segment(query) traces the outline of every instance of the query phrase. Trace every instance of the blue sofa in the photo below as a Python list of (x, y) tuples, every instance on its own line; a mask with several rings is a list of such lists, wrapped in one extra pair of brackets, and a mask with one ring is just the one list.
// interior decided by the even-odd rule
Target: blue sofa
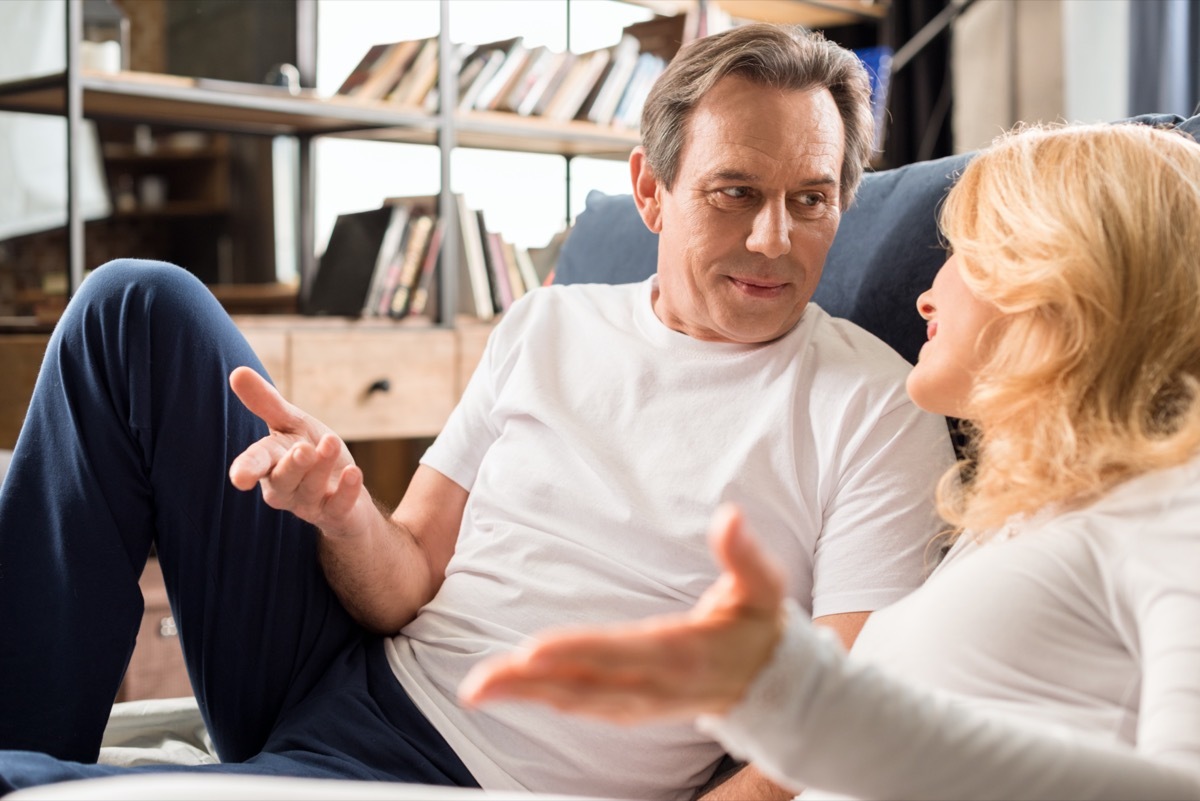
[[(865, 174), (854, 205), (844, 214), (813, 300), (830, 314), (851, 320), (882, 339), (912, 364), (926, 338), (925, 325), (914, 309), (917, 296), (927, 288), (946, 257), (937, 230), (937, 212), (941, 202), (971, 155), (966, 154)], [(658, 237), (645, 229), (630, 195), (611, 196), (593, 191), (564, 245), (555, 270), (554, 283), (619, 283), (639, 281), (655, 272)], [(1187, 119), (1173, 115), (1144, 115), (1123, 121), (1176, 127), (1200, 139), (1200, 115)]]

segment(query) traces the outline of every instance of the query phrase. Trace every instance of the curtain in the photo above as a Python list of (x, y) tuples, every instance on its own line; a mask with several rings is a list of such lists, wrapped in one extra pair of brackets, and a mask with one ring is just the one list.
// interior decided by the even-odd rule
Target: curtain
[[(953, 26), (949, 26), (926, 44), (901, 70), (892, 73), (888, 105), (889, 120), (884, 147), (882, 169), (953, 154), (951, 115), (953, 100), (949, 39)], [(886, 24), (887, 40), (897, 51), (948, 5), (948, 0), (893, 0)]]
[(1139, 0), (1130, 4), (1130, 80), (1129, 114), (1134, 115), (1148, 113), (1171, 113), (1186, 117), (1197, 113), (1200, 102), (1200, 0)]

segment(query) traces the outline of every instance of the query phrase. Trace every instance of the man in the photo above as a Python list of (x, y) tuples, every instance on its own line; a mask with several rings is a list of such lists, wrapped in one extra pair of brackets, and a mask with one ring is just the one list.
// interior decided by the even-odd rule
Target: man
[[(140, 609), (135, 580), (152, 541), (162, 564), (198, 700), (227, 771), (382, 779), (620, 797), (687, 798), (710, 776), (721, 749), (687, 725), (630, 732), (514, 706), (467, 711), (456, 699), (457, 683), (480, 658), (514, 648), (546, 625), (581, 625), (687, 609), (716, 576), (703, 534), (716, 503), (736, 500), (776, 555), (793, 568), (788, 589), (801, 605), (849, 644), (869, 612), (913, 589), (923, 577), (923, 548), (932, 530), (931, 487), (951, 459), (943, 421), (915, 410), (903, 391), (906, 364), (876, 339), (808, 304), (843, 209), (849, 204), (870, 148), (867, 78), (853, 55), (823, 40), (755, 25), (700, 41), (681, 52), (655, 87), (644, 113), (645, 145), (630, 157), (634, 194), (645, 223), (660, 235), (659, 274), (639, 285), (558, 287), (532, 293), (500, 322), (461, 401), (390, 516), (375, 505), (344, 445), (328, 429), (285, 401), (253, 368), (255, 357), (204, 291), (177, 269), (110, 265), (90, 277), (56, 332), (0, 504), (0, 608), (29, 610), (3, 619), (0, 747), (42, 750), (60, 758), (94, 760), (101, 729), (130, 649)], [(15, 786), (105, 772), (28, 754), (0, 754), (0, 778)], [(741, 773), (730, 787), (746, 798), (756, 777)]]

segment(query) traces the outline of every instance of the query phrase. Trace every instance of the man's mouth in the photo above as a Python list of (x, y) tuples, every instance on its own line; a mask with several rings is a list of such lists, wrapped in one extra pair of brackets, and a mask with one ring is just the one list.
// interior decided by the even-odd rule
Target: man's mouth
[(788, 283), (765, 279), (749, 278), (741, 278), (730, 276), (729, 278), (736, 288), (742, 292), (753, 297), (764, 298), (777, 297)]

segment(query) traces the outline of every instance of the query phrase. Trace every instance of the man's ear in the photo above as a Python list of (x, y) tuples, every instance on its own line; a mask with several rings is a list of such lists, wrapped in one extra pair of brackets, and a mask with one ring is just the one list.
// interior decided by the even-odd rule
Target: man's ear
[(633, 190), (633, 196), (640, 215), (648, 229), (657, 235), (662, 229), (660, 196), (661, 186), (646, 157), (644, 147), (638, 146), (632, 151), (629, 161)]

